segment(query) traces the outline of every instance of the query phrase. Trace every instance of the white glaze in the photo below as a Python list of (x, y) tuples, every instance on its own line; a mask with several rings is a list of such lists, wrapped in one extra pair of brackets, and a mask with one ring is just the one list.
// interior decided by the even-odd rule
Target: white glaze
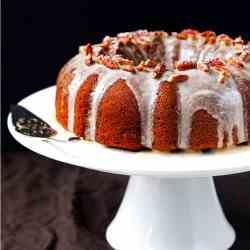
[(81, 55), (78, 56), (79, 62), (76, 68), (73, 73), (74, 77), (71, 83), (69, 84), (68, 89), (68, 130), (72, 132), (73, 132), (74, 128), (74, 123), (75, 103), (76, 97), (79, 89), (84, 82), (87, 78), (89, 76), (94, 73), (101, 74), (101, 69), (100, 65), (96, 64), (91, 67), (90, 68), (83, 63), (84, 59)]
[(175, 58), (178, 58), (179, 56), (179, 50), (180, 40), (179, 40), (174, 36), (169, 36), (171, 37), (167, 37), (164, 42), (165, 50), (165, 60), (167, 67), (171, 68), (172, 69), (174, 68)]
[(88, 124), (89, 122), (89, 129), (86, 130), (85, 137), (90, 140), (94, 141), (96, 133), (96, 123), (98, 108), (101, 100), (108, 88), (112, 86), (116, 81), (120, 79), (125, 80), (126, 84), (130, 88), (136, 99), (138, 107), (140, 113), (141, 125), (141, 141), (142, 145), (150, 148), (152, 147), (153, 135), (152, 131), (153, 125), (153, 117), (154, 103), (158, 92), (159, 86), (162, 80), (167, 79), (169, 74), (167, 73), (163, 76), (161, 80), (154, 80), (149, 74), (142, 72), (135, 75), (125, 71), (119, 70), (111, 70), (107, 69), (107, 72), (103, 78), (98, 82), (97, 86), (93, 92), (91, 96), (91, 101), (89, 117)]
[[(246, 116), (244, 118), (243, 103), (242, 97), (233, 79), (231, 78), (223, 84), (219, 84), (217, 80), (218, 76), (217, 73), (206, 73), (195, 69), (184, 71), (190, 77), (187, 81), (178, 85), (180, 114), (179, 113), (178, 142), (178, 147), (185, 149), (189, 147), (192, 118), (196, 111), (201, 110), (205, 110), (218, 121), (218, 147), (222, 147), (225, 131), (228, 135), (228, 146), (233, 144), (232, 128), (237, 127), (239, 143), (247, 140)], [(153, 135), (153, 117), (156, 99), (161, 82), (167, 79), (172, 72), (168, 71), (158, 80), (153, 79), (151, 73), (139, 72), (134, 74), (121, 70), (111, 70), (102, 65), (94, 64), (90, 66), (86, 66), (83, 62), (83, 56), (79, 54), (80, 61), (74, 73), (74, 78), (68, 87), (68, 129), (73, 132), (74, 124), (74, 115), (75, 99), (79, 89), (89, 75), (95, 73), (99, 74), (96, 86), (91, 95), (90, 102), (90, 108), (88, 118), (88, 126), (84, 133), (87, 140), (95, 141), (96, 131), (96, 124), (99, 104), (106, 92), (117, 80), (122, 79), (124, 80), (135, 96), (140, 114), (141, 124), (141, 144), (152, 149)], [(175, 60), (181, 61), (205, 62), (215, 58), (219, 58), (225, 60), (235, 56), (235, 52), (233, 48), (222, 43), (218, 43), (211, 45), (205, 43), (203, 36), (196, 40), (189, 39), (185, 40), (179, 40), (174, 36), (169, 36), (164, 39), (165, 53), (165, 61), (169, 68), (173, 69)], [(244, 78), (250, 79), (250, 66), (249, 62), (241, 72), (237, 71), (237, 74), (244, 75)]]
[(202, 37), (198, 38), (200, 39), (195, 40), (191, 39), (183, 40), (180, 41), (181, 44), (180, 45), (179, 60), (180, 62), (187, 61), (197, 62), (204, 45), (205, 41), (206, 40)]
[(181, 111), (179, 119), (179, 140), (178, 144), (179, 148), (186, 149), (189, 147), (189, 142), (192, 122), (192, 118), (196, 111), (203, 110), (207, 111), (210, 115), (218, 121), (218, 148), (223, 147), (224, 132), (228, 132), (228, 146), (233, 144), (232, 132), (235, 125), (238, 129), (238, 138), (239, 142), (244, 142), (246, 138), (244, 123), (244, 116), (242, 98), (233, 79), (230, 80), (223, 84), (219, 84), (217, 81), (217, 77), (216, 73), (212, 74), (208, 74), (204, 72), (195, 70), (190, 70), (185, 73), (190, 77), (187, 81), (179, 84), (179, 97), (180, 111)]

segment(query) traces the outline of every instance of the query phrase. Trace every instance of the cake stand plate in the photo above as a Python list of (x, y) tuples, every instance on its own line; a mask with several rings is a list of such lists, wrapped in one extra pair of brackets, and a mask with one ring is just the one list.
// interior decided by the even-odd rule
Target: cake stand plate
[[(84, 141), (70, 142), (49, 141), (38, 138), (29, 137), (16, 132), (11, 122), (11, 113), (8, 118), (8, 127), (10, 132), (16, 140), (26, 147), (40, 154), (56, 160), (74, 165), (111, 173), (131, 175), (124, 198), (117, 214), (107, 231), (107, 239), (114, 248), (120, 250), (228, 250), (235, 240), (235, 232), (226, 219), (219, 203), (212, 177), (250, 171), (250, 146), (241, 146), (226, 150), (220, 150), (207, 153), (165, 153), (145, 151), (141, 152), (131, 152), (108, 148), (96, 143), (92, 143)], [(25, 107), (47, 122), (60, 133), (54, 138), (65, 139), (73, 135), (65, 130), (56, 122), (54, 106), (55, 94), (55, 87), (51, 87), (38, 92), (22, 100), (19, 104)]]

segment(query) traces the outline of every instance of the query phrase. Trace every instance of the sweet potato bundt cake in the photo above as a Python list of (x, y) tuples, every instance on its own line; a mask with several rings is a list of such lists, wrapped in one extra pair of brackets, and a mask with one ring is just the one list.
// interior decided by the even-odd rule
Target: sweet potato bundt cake
[(207, 31), (202, 33), (194, 30), (185, 30), (179, 33), (154, 32), (140, 31), (120, 34), (116, 37), (105, 37), (101, 44), (81, 46), (78, 54), (73, 58), (61, 69), (57, 81), (56, 104), (56, 117), (58, 121), (64, 128), (89, 141), (96, 141), (107, 146), (131, 150), (150, 149), (165, 151), (180, 149), (188, 149), (197, 150), (222, 148), (250, 141), (250, 42), (246, 43), (240, 38), (233, 39), (226, 35), (216, 36), (214, 32)]

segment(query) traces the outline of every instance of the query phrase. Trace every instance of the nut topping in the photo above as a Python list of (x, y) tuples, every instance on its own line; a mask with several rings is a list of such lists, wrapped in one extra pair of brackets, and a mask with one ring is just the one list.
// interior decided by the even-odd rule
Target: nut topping
[[(89, 44), (80, 47), (80, 52), (84, 54), (85, 63), (88, 65), (95, 63), (101, 64), (111, 69), (118, 69), (134, 73), (143, 71), (146, 72), (151, 72), (154, 78), (160, 78), (166, 70), (164, 53), (169, 53), (165, 51), (164, 39), (169, 35), (165, 32), (160, 31), (150, 32), (144, 30), (140, 30), (135, 32), (120, 33), (115, 37), (106, 36), (101, 43), (93, 46)], [(222, 46), (232, 46), (228, 52), (228, 60), (224, 54), (219, 52), (218, 57), (208, 61), (194, 61), (190, 60), (184, 61), (178, 61), (178, 57), (170, 55), (175, 63), (175, 69), (179, 71), (198, 69), (208, 73), (215, 70), (219, 75), (218, 81), (222, 83), (230, 76), (230, 72), (226, 65), (230, 65), (240, 69), (244, 68), (246, 63), (250, 62), (250, 41), (245, 43), (241, 36), (239, 38), (233, 39), (227, 35), (223, 34), (217, 36), (213, 31), (208, 31), (200, 32), (189, 28), (178, 33), (173, 31), (172, 35), (178, 39), (183, 40), (192, 40), (199, 39), (199, 43), (197, 45), (191, 41), (190, 46), (199, 53), (203, 52), (202, 49), (210, 49), (209, 45), (217, 44), (216, 46), (211, 48), (211, 51), (215, 50), (215, 55), (217, 50), (224, 49)], [(177, 43), (174, 47), (178, 52), (171, 51), (169, 52), (178, 55), (182, 47), (182, 41), (173, 41)], [(171, 76), (170, 80), (186, 79), (186, 75), (179, 74)]]
[(168, 79), (168, 82), (174, 83), (181, 82), (188, 80), (188, 75), (176, 73), (172, 74)]
[(208, 63), (212, 70), (213, 70), (219, 74), (218, 78), (218, 82), (223, 84), (229, 77), (230, 79), (231, 74), (229, 70), (226, 67), (225, 63), (219, 59), (217, 58), (212, 60)]
[(195, 62), (191, 61), (186, 61), (182, 62), (176, 62), (175, 66), (177, 70), (182, 71), (193, 69), (197, 67), (197, 64)]
[(93, 53), (93, 49), (91, 44), (89, 42), (87, 45), (83, 46), (80, 47), (80, 52), (81, 52), (85, 54), (85, 62), (87, 65), (91, 65), (93, 62), (92, 57)]
[(226, 46), (230, 46), (231, 45), (233, 41), (228, 35), (222, 34), (218, 36), (217, 37), (217, 41), (224, 44)]
[(213, 59), (209, 61), (209, 65), (212, 67), (224, 67), (225, 66), (224, 62), (220, 59), (218, 58), (214, 58), (216, 59)]
[(218, 78), (218, 82), (222, 84), (230, 77), (230, 72), (228, 71), (220, 71), (219, 74)]
[(97, 57), (96, 62), (102, 64), (108, 68), (113, 69), (118, 69), (118, 67), (112, 59), (108, 56), (101, 55)]
[(240, 69), (244, 68), (244, 67), (243, 63), (238, 60), (234, 58), (232, 58), (228, 60), (228, 64), (231, 65), (232, 65), (237, 68)]
[(209, 72), (209, 68), (208, 63), (203, 62), (199, 62), (197, 65), (197, 69), (198, 69), (207, 73)]
[(153, 73), (153, 77), (157, 79), (161, 77), (164, 73), (166, 70), (166, 65), (163, 63), (161, 63), (157, 65), (154, 69)]
[(247, 63), (250, 62), (250, 50), (246, 50), (242, 52), (239, 57), (240, 60)]

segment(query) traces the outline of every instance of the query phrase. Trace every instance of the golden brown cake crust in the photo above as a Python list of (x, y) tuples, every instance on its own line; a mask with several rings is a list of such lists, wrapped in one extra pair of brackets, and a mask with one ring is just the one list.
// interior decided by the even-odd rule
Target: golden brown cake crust
[(108, 89), (105, 95), (102, 99), (99, 108), (97, 117), (96, 128), (96, 141), (111, 147), (126, 148), (124, 149), (137, 150), (142, 149), (143, 147), (140, 142), (141, 141), (140, 114), (138, 110), (137, 102), (133, 94), (126, 84), (124, 80), (118, 80), (115, 84)]
[(203, 110), (199, 110), (201, 111), (197, 111), (193, 116), (192, 123), (191, 129), (192, 128), (190, 136), (190, 148), (194, 150), (208, 149), (212, 149), (217, 147), (218, 140), (217, 133), (217, 129), (218, 123), (216, 119), (215, 119), (209, 114), (205, 111)]
[(244, 105), (244, 111), (247, 125), (246, 123), (246, 125), (248, 133), (248, 139), (250, 142), (250, 80), (235, 78), (238, 88), (239, 92), (241, 93)]
[(169, 150), (173, 150), (177, 149), (178, 137), (178, 107), (177, 98), (178, 100), (177, 93), (177, 87), (175, 83), (170, 84), (167, 82), (163, 82), (160, 87), (157, 99), (156, 100), (154, 116), (153, 127), (153, 133), (154, 133), (153, 137), (154, 139), (153, 144), (153, 148), (162, 151)]
[(85, 138), (85, 134), (84, 133), (88, 126), (87, 122), (90, 105), (90, 96), (96, 84), (98, 78), (98, 74), (93, 74), (88, 77), (82, 84), (77, 94), (75, 104), (74, 128), (74, 133), (78, 136)]

